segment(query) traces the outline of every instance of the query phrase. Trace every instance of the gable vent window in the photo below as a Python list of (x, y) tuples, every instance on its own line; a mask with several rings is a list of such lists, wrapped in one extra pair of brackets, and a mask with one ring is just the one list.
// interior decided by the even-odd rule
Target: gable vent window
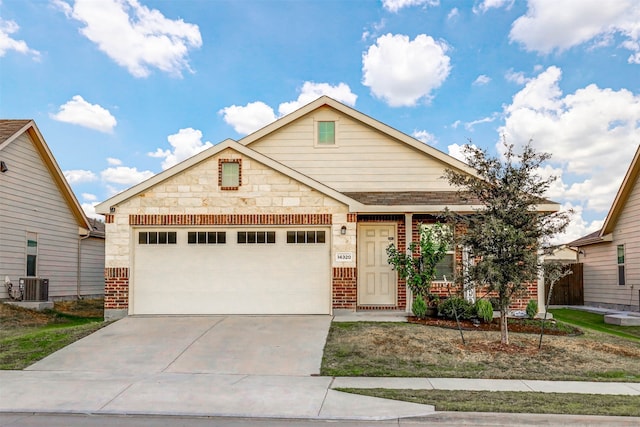
[(292, 244), (320, 244), (325, 243), (325, 231), (287, 231), (287, 243)]
[(188, 244), (226, 244), (226, 232), (188, 232)]
[(273, 231), (237, 231), (237, 244), (272, 244), (276, 243), (275, 232)]
[(335, 121), (319, 121), (317, 124), (317, 145), (335, 145), (336, 141), (335, 134)]
[(219, 159), (218, 183), (222, 191), (223, 190), (238, 190), (241, 185), (242, 181), (241, 173), (242, 174), (241, 159)]
[(177, 232), (172, 232), (152, 231), (148, 232), (144, 232), (139, 232), (138, 237), (138, 244), (152, 244), (154, 245), (159, 244), (176, 244), (177, 240)]
[(622, 286), (626, 286), (625, 273), (625, 250), (624, 245), (617, 245), (617, 256), (618, 278), (618, 285)]

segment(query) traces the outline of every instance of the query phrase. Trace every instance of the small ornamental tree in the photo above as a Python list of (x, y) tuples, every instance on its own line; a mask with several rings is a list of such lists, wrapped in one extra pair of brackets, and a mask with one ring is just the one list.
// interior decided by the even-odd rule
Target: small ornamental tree
[(425, 302), (429, 302), (431, 285), (437, 274), (437, 264), (443, 260), (452, 242), (452, 233), (450, 227), (437, 223), (432, 227), (421, 228), (420, 242), (411, 242), (407, 252), (398, 249), (392, 244), (387, 247), (388, 261), (398, 273), (401, 279), (405, 279), (407, 285), (415, 297), (421, 297)]
[(452, 170), (446, 170), (446, 177), (450, 183), (458, 188), (461, 196), (471, 204), (483, 206), (470, 215), (459, 215), (447, 211), (448, 216), (463, 226), (466, 231), (459, 236), (458, 243), (468, 247), (473, 261), (464, 272), (463, 282), (475, 287), (481, 287), (496, 294), (500, 313), (501, 343), (507, 345), (509, 341), (507, 319), (508, 310), (513, 298), (524, 294), (529, 283), (536, 281), (541, 267), (537, 254), (537, 248), (553, 235), (563, 231), (568, 224), (570, 212), (540, 212), (538, 205), (547, 203), (543, 196), (557, 177), (542, 178), (538, 173), (542, 165), (551, 156), (546, 153), (536, 153), (529, 142), (520, 154), (515, 154), (513, 145), (504, 142), (504, 158), (492, 157), (485, 151), (466, 144), (464, 150), (467, 162), (476, 172), (476, 176)]

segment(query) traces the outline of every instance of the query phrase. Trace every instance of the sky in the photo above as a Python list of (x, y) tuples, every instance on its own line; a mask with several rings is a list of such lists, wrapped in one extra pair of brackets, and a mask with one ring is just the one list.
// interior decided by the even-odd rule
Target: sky
[(567, 242), (600, 229), (640, 140), (640, 3), (636, 0), (385, 0), (320, 1), (250, 0), (0, 0), (0, 118), (34, 119), (88, 216), (95, 216), (95, 204), (229, 137), (237, 140), (325, 94), (461, 160), (463, 144), (473, 144), (496, 156), (503, 139), (519, 148), (530, 141), (535, 150), (553, 155), (540, 172), (544, 176), (558, 176), (547, 197), (574, 211), (568, 231), (555, 242)]

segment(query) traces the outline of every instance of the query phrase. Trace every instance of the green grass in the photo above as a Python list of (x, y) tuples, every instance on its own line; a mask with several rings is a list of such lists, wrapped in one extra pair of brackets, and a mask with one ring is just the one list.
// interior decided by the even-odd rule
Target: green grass
[(629, 416), (640, 416), (640, 400), (639, 396), (615, 395), (601, 395), (566, 393), (512, 392), (463, 391), (437, 390), (402, 390), (380, 389), (337, 389), (345, 392), (430, 405), (434, 405), (437, 411), (490, 412), (515, 413), (560, 414), (585, 415)]
[[(104, 326), (103, 318), (94, 313), (81, 316), (67, 312), (50, 310), (40, 313), (11, 306), (3, 305), (0, 314), (0, 370), (20, 370), (30, 365), (56, 351), (94, 332)], [(82, 303), (76, 305), (82, 307)]]
[(567, 309), (554, 309), (550, 310), (555, 319), (583, 328), (589, 329), (636, 341), (640, 341), (640, 326), (621, 326), (608, 324), (604, 322), (604, 315), (581, 310)]

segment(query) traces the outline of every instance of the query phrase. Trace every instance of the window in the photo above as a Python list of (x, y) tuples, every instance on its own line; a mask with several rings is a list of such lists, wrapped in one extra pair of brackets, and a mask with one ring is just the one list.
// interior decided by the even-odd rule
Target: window
[[(453, 246), (449, 246), (449, 247), (445, 256), (436, 266), (436, 276), (435, 281), (453, 281), (454, 275), (454, 264), (455, 252)], [(421, 233), (428, 228), (432, 227), (436, 224), (421, 224)]]
[(618, 285), (623, 286), (626, 284), (625, 277), (625, 254), (624, 245), (617, 245), (617, 253), (618, 275)]
[(177, 232), (150, 231), (148, 232), (139, 232), (138, 239), (138, 244), (176, 244), (177, 238)]
[(200, 231), (202, 232), (188, 232), (188, 244), (226, 244), (226, 232)]
[(238, 231), (237, 234), (237, 244), (273, 244), (276, 242), (275, 237), (275, 231)]
[(317, 138), (317, 145), (335, 145), (335, 121), (321, 121), (317, 123), (317, 129), (318, 133)]
[(26, 260), (26, 276), (37, 276), (37, 252), (38, 246), (36, 233), (27, 233), (26, 250), (27, 257)]
[(319, 243), (317, 244), (325, 243), (325, 231), (287, 231), (287, 243), (292, 244), (312, 244)]
[(241, 184), (241, 159), (233, 159), (227, 160), (219, 159), (219, 185), (222, 190), (237, 190)]

